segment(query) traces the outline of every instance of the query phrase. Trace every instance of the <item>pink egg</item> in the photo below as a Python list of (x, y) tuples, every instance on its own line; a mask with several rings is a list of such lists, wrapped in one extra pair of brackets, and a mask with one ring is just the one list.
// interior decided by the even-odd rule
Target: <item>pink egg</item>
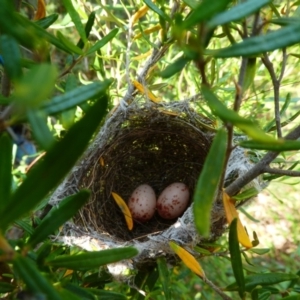
[(133, 219), (139, 222), (145, 222), (150, 220), (153, 216), (155, 212), (156, 206), (156, 196), (154, 191), (151, 186), (150, 186), (146, 184), (142, 184), (135, 189), (129, 199), (128, 204), (129, 209), (131, 212)]
[(173, 183), (164, 189), (160, 195), (157, 202), (157, 209), (160, 216), (165, 219), (173, 219), (178, 217), (184, 212), (188, 205), (189, 201), (189, 197), (190, 195), (188, 187), (183, 183)]

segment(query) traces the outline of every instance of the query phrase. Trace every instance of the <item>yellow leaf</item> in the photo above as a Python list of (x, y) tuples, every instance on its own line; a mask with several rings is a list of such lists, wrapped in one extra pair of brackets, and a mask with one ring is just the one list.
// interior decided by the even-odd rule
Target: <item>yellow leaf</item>
[[(157, 24), (159, 25), (156, 25), (147, 29), (146, 29), (142, 32), (147, 35), (148, 34), (152, 33), (161, 29), (161, 25)], [(136, 37), (135, 35), (133, 39), (136, 40), (134, 39), (138, 39), (144, 35), (141, 33), (140, 33), (136, 35)]]
[(104, 159), (101, 157), (100, 156), (99, 162), (102, 167), (104, 167), (105, 166)]
[(133, 84), (136, 88), (138, 90), (142, 93), (147, 95), (148, 98), (152, 101), (156, 103), (158, 103), (162, 100), (161, 99), (157, 97), (150, 91), (146, 88), (144, 88), (142, 84), (137, 81), (133, 80)]
[(151, 55), (152, 53), (152, 49), (148, 51), (147, 52), (137, 56), (133, 57), (132, 60), (140, 60), (145, 58)]
[(113, 192), (111, 193), (115, 201), (121, 210), (125, 218), (125, 220), (127, 224), (128, 229), (131, 230), (133, 229), (133, 221), (131, 213), (125, 201), (116, 193)]
[(223, 191), (223, 203), (228, 224), (230, 224), (231, 223), (233, 219), (237, 218), (237, 227), (238, 239), (239, 241), (244, 247), (248, 248), (252, 248), (253, 246), (247, 233), (244, 227), (241, 222), (233, 200), (230, 198), (228, 194)]
[(10, 245), (7, 240), (4, 236), (0, 235), (0, 262), (11, 260), (14, 256), (15, 253), (13, 249)]
[(44, 18), (46, 15), (46, 6), (44, 0), (38, 0), (37, 5), (37, 11), (36, 11), (34, 19), (37, 20)]
[(202, 278), (205, 279), (205, 275), (204, 271), (199, 263), (192, 254), (191, 254), (183, 248), (176, 244), (175, 242), (171, 241), (169, 243), (172, 250), (176, 253), (186, 266), (196, 274)]
[(146, 14), (149, 9), (147, 5), (142, 6), (132, 17), (131, 20), (131, 26), (132, 26), (141, 18)]

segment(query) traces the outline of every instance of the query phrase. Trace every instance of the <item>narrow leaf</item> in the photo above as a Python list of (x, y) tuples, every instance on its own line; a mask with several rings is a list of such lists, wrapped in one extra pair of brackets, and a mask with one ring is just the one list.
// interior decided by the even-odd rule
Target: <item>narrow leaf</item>
[(63, 0), (64, 5), (66, 8), (77, 30), (80, 36), (84, 43), (88, 42), (87, 41), (87, 39), (84, 27), (81, 21), (81, 18), (77, 11), (74, 7), (71, 0)]
[(16, 288), (17, 287), (9, 283), (4, 282), (0, 282), (0, 294), (8, 293), (14, 291)]
[[(295, 279), (299, 279), (299, 276), (294, 274), (282, 273), (267, 273), (263, 274), (259, 274), (251, 275), (245, 277), (245, 287), (246, 291), (250, 291), (254, 289), (257, 286), (267, 286), (279, 283), (281, 282), (290, 281)], [(235, 282), (226, 287), (225, 291), (233, 291), (238, 290), (238, 286), (236, 282)]]
[(98, 268), (100, 266), (116, 262), (124, 259), (128, 259), (133, 257), (138, 254), (138, 250), (132, 247), (125, 247), (123, 248), (117, 248), (99, 251), (89, 252), (73, 255), (64, 255), (58, 256), (53, 259), (49, 259), (45, 262), (49, 265), (54, 267), (65, 268), (75, 270), (85, 270), (94, 268)]
[(24, 75), (22, 79), (15, 83), (15, 93), (14, 95), (15, 103), (23, 106), (33, 108), (39, 106), (41, 102), (46, 100), (50, 93), (53, 91), (55, 82), (57, 77), (57, 71), (55, 67), (49, 64), (40, 64), (33, 67)]
[(237, 195), (233, 196), (232, 199), (238, 201), (239, 201), (251, 198), (255, 196), (259, 193), (257, 189), (255, 187), (251, 187), (247, 189)]
[(53, 136), (47, 124), (47, 117), (44, 113), (43, 111), (40, 111), (36, 109), (28, 109), (27, 112), (27, 118), (31, 126), (32, 131), (35, 139), (41, 148), (45, 150), (49, 150), (53, 145), (55, 141)]
[(220, 58), (232, 57), (247, 56), (251, 56), (258, 55), (262, 53), (291, 46), (295, 44), (300, 42), (300, 24), (293, 25), (287, 26), (276, 31), (270, 32), (264, 35), (251, 37), (245, 40), (240, 43), (235, 44), (229, 47), (221, 49), (207, 52), (212, 56)]
[(0, 213), (3, 211), (8, 204), (10, 200), (11, 193), (12, 179), (12, 142), (10, 136), (9, 137), (7, 133), (2, 133), (0, 136), (0, 191)]
[[(0, 216), (0, 228), (4, 229), (12, 222), (19, 218), (26, 213), (29, 213), (52, 189), (56, 187), (59, 183), (67, 174), (84, 151), (90, 139), (97, 128), (106, 112), (107, 104), (107, 98), (105, 97), (96, 102), (88, 111), (82, 119), (76, 123), (72, 127), (66, 134), (63, 139), (58, 142), (47, 152), (42, 161), (37, 164), (30, 172), (27, 177), (14, 193), (10, 202)], [(66, 149), (73, 149), (67, 152)]]
[(74, 216), (77, 212), (86, 202), (89, 198), (90, 192), (86, 190), (83, 190), (78, 193), (74, 195), (68, 197), (63, 200), (59, 203), (58, 207), (53, 207), (52, 209), (42, 221), (34, 231), (27, 243), (29, 245), (33, 248), (39, 243), (44, 241), (48, 236), (56, 230), (67, 221)]
[(245, 282), (243, 270), (242, 260), (239, 246), (237, 230), (237, 223), (238, 219), (235, 218), (231, 223), (230, 225), (229, 232), (229, 245), (230, 259), (235, 279), (238, 286), (238, 290), (240, 296), (242, 299), (245, 291)]
[(162, 10), (157, 6), (150, 0), (143, 0), (144, 3), (153, 11), (157, 14), (163, 19), (166, 21), (171, 22), (172, 22), (171, 18)]
[(52, 25), (58, 18), (58, 14), (52, 14), (48, 16), (39, 20), (38, 20), (35, 22), (36, 24), (44, 29), (46, 29)]
[(19, 79), (22, 75), (21, 62), (21, 54), (18, 43), (16, 41), (13, 37), (6, 35), (1, 35), (0, 38), (0, 52), (2, 56), (4, 64), (5, 71), (6, 71), (10, 79), (14, 81)]
[(161, 282), (162, 285), (165, 298), (167, 300), (171, 299), (170, 289), (169, 274), (167, 263), (165, 258), (163, 257), (161, 257), (157, 259), (157, 263), (159, 274), (159, 278)]
[(248, 248), (252, 248), (253, 246), (246, 231), (239, 218), (238, 213), (235, 206), (233, 202), (230, 198), (229, 195), (224, 192), (223, 193), (223, 203), (226, 217), (228, 224), (231, 224), (234, 219), (237, 219), (237, 225), (238, 239), (240, 243), (244, 246)]
[(57, 31), (57, 37), (71, 52), (80, 55), (84, 54), (83, 53), (82, 49), (78, 47), (74, 44), (59, 31)]
[(202, 86), (202, 92), (204, 97), (207, 101), (207, 103), (215, 115), (219, 117), (225, 122), (230, 122), (252, 138), (257, 141), (268, 142), (277, 142), (274, 138), (268, 135), (259, 128), (255, 123), (240, 116), (234, 111), (229, 109), (215, 96), (213, 92), (209, 90), (206, 86)]
[(95, 82), (88, 85), (82, 86), (79, 87), (62, 95), (57, 96), (53, 98), (50, 102), (43, 104), (40, 108), (48, 114), (56, 114), (63, 111), (67, 110), (80, 104), (88, 100), (103, 96), (105, 92), (112, 82), (112, 80), (105, 80), (101, 82)]
[(131, 18), (131, 22), (130, 20), (131, 26), (132, 26), (141, 18), (146, 14), (149, 9), (150, 8), (146, 5), (143, 6), (137, 11), (135, 13)]
[(200, 234), (204, 236), (208, 236), (210, 231), (210, 216), (211, 212), (212, 204), (215, 199), (217, 192), (219, 184), (220, 179), (222, 175), (225, 160), (226, 148), (227, 134), (225, 130), (221, 129), (217, 132), (206, 159), (199, 178), (196, 187), (193, 198), (194, 203), (193, 207), (195, 223), (197, 229)]
[(85, 290), (87, 290), (94, 294), (95, 295), (99, 297), (98, 299), (105, 300), (127, 300), (128, 298), (123, 294), (111, 291), (98, 289), (93, 288), (89, 288)]
[(46, 15), (46, 5), (44, 1), (45, 0), (38, 0), (37, 3), (37, 9), (35, 14), (34, 19), (37, 20), (44, 18)]
[(242, 85), (243, 91), (246, 91), (252, 84), (254, 80), (256, 73), (256, 58), (249, 58), (247, 64), (244, 78), (243, 87)]
[(183, 29), (187, 29), (193, 27), (193, 26), (202, 22), (208, 20), (218, 13), (224, 11), (228, 5), (231, 1), (232, 0), (222, 0), (216, 1), (204, 0), (198, 7), (194, 9), (191, 13), (182, 23), (182, 27)]
[(239, 143), (239, 147), (240, 146), (245, 148), (262, 150), (277, 151), (277, 152), (284, 151), (288, 151), (299, 150), (300, 148), (300, 141), (287, 140), (281, 139), (277, 139), (279, 140), (275, 140), (275, 142), (258, 142), (253, 140), (243, 141)]
[(133, 221), (131, 213), (125, 201), (116, 193), (113, 192), (111, 193), (115, 201), (121, 210), (125, 218), (126, 223), (129, 230), (132, 230), (133, 228)]
[(133, 84), (136, 88), (138, 90), (142, 93), (146, 95), (149, 99), (155, 103), (157, 103), (161, 102), (161, 99), (157, 97), (149, 90), (140, 83), (138, 81), (134, 80), (132, 82)]
[(118, 28), (116, 28), (112, 30), (105, 36), (100, 40), (95, 43), (86, 53), (86, 55), (92, 54), (93, 53), (97, 51), (105, 45), (115, 37), (118, 32)]
[(164, 78), (169, 78), (177, 73), (182, 71), (185, 66), (185, 65), (191, 60), (183, 55), (180, 57), (174, 62), (166, 67), (160, 74), (161, 77)]
[(222, 12), (211, 19), (207, 24), (208, 28), (213, 28), (217, 26), (226, 24), (230, 22), (236, 21), (248, 16), (257, 11), (264, 6), (270, 2), (272, 1), (270, 0), (253, 0), (249, 1), (243, 2), (226, 11)]
[(183, 248), (176, 244), (175, 242), (171, 241), (170, 240), (169, 244), (172, 250), (176, 253), (186, 266), (196, 274), (202, 278), (205, 279), (205, 274), (200, 264), (199, 263), (192, 254), (191, 254)]
[[(91, 12), (88, 18), (88, 20), (85, 26), (85, 33), (87, 38), (89, 37), (90, 31), (91, 31), (94, 24), (95, 18), (95, 14), (96, 14), (94, 10), (93, 12)], [(81, 50), (84, 46), (84, 43), (82, 39), (81, 38), (77, 44), (77, 48), (78, 46)]]
[(38, 270), (34, 263), (27, 258), (20, 255), (15, 257), (13, 263), (14, 269), (22, 280), (24, 281), (29, 291), (38, 293), (42, 293), (46, 295), (48, 299), (58, 300), (62, 300), (58, 293), (42, 274)]

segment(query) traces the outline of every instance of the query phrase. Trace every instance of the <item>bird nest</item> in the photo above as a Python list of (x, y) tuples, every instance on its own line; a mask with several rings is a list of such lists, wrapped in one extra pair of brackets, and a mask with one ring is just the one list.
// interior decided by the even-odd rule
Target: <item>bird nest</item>
[[(167, 241), (174, 240), (183, 245), (194, 245), (202, 241), (194, 226), (191, 204), (180, 218), (169, 220), (163, 219), (156, 212), (152, 219), (145, 223), (135, 222), (132, 230), (128, 229), (122, 212), (112, 197), (112, 192), (118, 193), (126, 202), (134, 190), (141, 184), (148, 184), (153, 188), (157, 196), (169, 185), (176, 182), (181, 182), (187, 185), (192, 196), (210, 146), (214, 133), (212, 122), (195, 112), (188, 102), (177, 102), (172, 105), (160, 107), (148, 101), (134, 103), (125, 108), (118, 106), (114, 112), (109, 116), (92, 144), (82, 159), (63, 183), (55, 192), (50, 200), (50, 204), (55, 204), (65, 197), (83, 188), (88, 188), (92, 191), (90, 200), (80, 211), (74, 219), (74, 223), (67, 223), (64, 228), (64, 242), (78, 245), (86, 249), (100, 249), (128, 245), (135, 245), (140, 251), (140, 255), (135, 260), (138, 265), (146, 260), (154, 260), (157, 256), (171, 253)], [(243, 151), (237, 147), (231, 155), (226, 173), (227, 182), (232, 178), (246, 172), (251, 166)], [(211, 239), (215, 239), (223, 233), (225, 221), (223, 208), (219, 201), (215, 201), (212, 213)]]

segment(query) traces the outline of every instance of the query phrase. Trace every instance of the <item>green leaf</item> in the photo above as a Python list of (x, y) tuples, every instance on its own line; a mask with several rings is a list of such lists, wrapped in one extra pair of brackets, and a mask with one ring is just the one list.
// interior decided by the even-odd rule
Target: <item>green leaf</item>
[(31, 225), (27, 222), (23, 220), (18, 220), (14, 222), (15, 224), (21, 228), (26, 232), (31, 235), (33, 232), (34, 231)]
[(10, 79), (14, 81), (19, 79), (22, 75), (21, 62), (21, 55), (20, 51), (19, 46), (14, 38), (10, 36), (6, 35), (1, 35), (0, 38), (0, 52), (3, 58), (5, 71), (6, 71)]
[(125, 247), (123, 248), (117, 248), (99, 251), (87, 252), (79, 254), (73, 255), (64, 255), (58, 256), (53, 259), (50, 259), (46, 261), (47, 264), (53, 267), (65, 268), (75, 270), (86, 270), (94, 268), (99, 268), (99, 266), (105, 265), (125, 259), (132, 258), (138, 254), (138, 250), (132, 247)]
[(230, 259), (235, 279), (238, 287), (238, 291), (241, 298), (243, 298), (243, 297), (245, 290), (245, 281), (244, 277), (242, 260), (241, 255), (237, 231), (237, 218), (235, 218), (231, 223), (229, 227), (229, 245)]
[(22, 79), (15, 83), (15, 91), (14, 95), (15, 103), (23, 106), (33, 108), (39, 106), (41, 102), (46, 100), (50, 93), (53, 91), (55, 82), (57, 77), (57, 71), (54, 65), (47, 64), (40, 64), (35, 66), (24, 75)]
[(124, 300), (128, 299), (125, 295), (115, 292), (104, 290), (97, 289), (91, 288), (87, 289), (86, 289), (95, 295), (99, 297), (99, 299), (104, 300)]
[(218, 13), (224, 11), (228, 5), (231, 1), (232, 0), (223, 0), (215, 1), (205, 0), (193, 10), (182, 23), (181, 25), (183, 29), (187, 29), (192, 27), (195, 25), (208, 20)]
[(44, 29), (47, 29), (49, 27), (57, 20), (59, 15), (57, 14), (52, 14), (44, 18), (40, 19), (34, 22), (36, 23), (36, 24)]
[(216, 134), (208, 154), (206, 158), (199, 178), (197, 183), (193, 198), (193, 208), (195, 223), (195, 225), (200, 235), (204, 236), (208, 236), (210, 231), (210, 216), (211, 212), (212, 204), (215, 199), (219, 184), (220, 178), (221, 178), (224, 166), (226, 150), (227, 134), (225, 130), (221, 129)]
[(252, 248), (247, 251), (251, 252), (256, 253), (256, 254), (261, 255), (268, 253), (270, 250), (269, 248)]
[(249, 58), (247, 63), (246, 68), (243, 85), (242, 87), (245, 92), (252, 84), (254, 80), (256, 73), (256, 58)]
[(79, 34), (83, 42), (86, 43), (87, 41), (86, 33), (83, 25), (81, 21), (81, 18), (77, 11), (74, 7), (71, 0), (63, 0), (64, 5), (68, 12)]
[(150, 0), (143, 0), (144, 3), (153, 11), (157, 14), (163, 19), (166, 21), (170, 22), (171, 23), (172, 21), (170, 17), (162, 10), (158, 7)]
[(300, 42), (300, 24), (295, 24), (280, 29), (276, 31), (270, 32), (264, 35), (251, 37), (246, 39), (240, 43), (238, 43), (226, 48), (215, 50), (208, 50), (207, 54), (220, 58), (232, 57), (247, 56), (245, 57), (253, 56), (257, 56), (262, 53), (288, 47)]
[(5, 206), (9, 203), (11, 194), (12, 178), (12, 141), (10, 137), (7, 133), (2, 133), (0, 136), (0, 191), (0, 215), (3, 210), (4, 210)]
[(49, 150), (53, 145), (55, 141), (53, 136), (47, 124), (47, 117), (44, 112), (36, 109), (28, 109), (26, 114), (32, 130), (34, 138), (41, 148), (45, 150)]
[(222, 12), (213, 17), (207, 24), (208, 28), (214, 28), (220, 25), (223, 25), (230, 22), (236, 21), (248, 16), (257, 11), (262, 7), (272, 1), (270, 0), (253, 0), (249, 1), (243, 2), (235, 6), (229, 10)]
[(100, 98), (111, 84), (113, 80), (105, 80), (101, 82), (95, 82), (85, 86), (81, 86), (66, 93), (55, 97), (47, 103), (43, 104), (40, 108), (46, 113), (51, 115), (56, 114), (69, 109), (96, 97)]
[[(94, 24), (95, 18), (95, 14), (96, 14), (94, 10), (90, 15), (89, 14), (88, 20), (85, 26), (85, 33), (87, 38), (88, 38), (91, 30)], [(78, 46), (81, 50), (84, 46), (84, 43), (82, 39), (81, 38), (77, 44), (77, 48)]]
[(161, 282), (163, 289), (164, 295), (166, 300), (171, 299), (170, 289), (169, 274), (167, 263), (165, 258), (163, 257), (161, 257), (157, 259), (157, 263), (159, 274), (159, 278)]
[(13, 261), (14, 270), (18, 275), (24, 281), (26, 285), (28, 290), (32, 292), (39, 292), (44, 294), (49, 299), (58, 300), (62, 300), (57, 291), (53, 287), (46, 279), (38, 270), (34, 263), (27, 258), (17, 254)]
[(27, 243), (29, 245), (33, 248), (39, 243), (44, 241), (48, 236), (56, 230), (67, 221), (74, 216), (77, 212), (86, 202), (89, 198), (90, 192), (86, 190), (83, 190), (78, 193), (74, 195), (68, 197), (61, 201), (58, 206), (53, 207), (52, 209), (42, 221), (34, 231)]
[(182, 70), (185, 66), (190, 60), (191, 59), (189, 59), (183, 55), (182, 56), (178, 58), (175, 62), (167, 66), (160, 74), (161, 77), (164, 78), (169, 78)]
[(8, 293), (14, 291), (16, 288), (17, 287), (9, 283), (4, 282), (0, 282), (0, 294)]
[(300, 298), (300, 296), (298, 295), (292, 295), (290, 296), (288, 296), (280, 299), (284, 300), (299, 300)]
[[(295, 275), (296, 274), (280, 273), (266, 273), (264, 274), (260, 274), (250, 275), (245, 277), (245, 285), (246, 291), (250, 291), (256, 287), (257, 286), (267, 286), (275, 284), (286, 281), (290, 281), (294, 279), (299, 279), (299, 276)], [(236, 291), (238, 290), (238, 286), (236, 282), (234, 282), (225, 288), (226, 291)]]
[(74, 54), (82, 55), (83, 53), (82, 49), (78, 47), (74, 44), (59, 31), (57, 31), (57, 38), (68, 48), (71, 53), (76, 53)]
[(243, 141), (239, 143), (239, 146), (246, 148), (252, 149), (265, 150), (280, 152), (281, 151), (288, 151), (299, 150), (300, 148), (300, 141), (288, 140), (279, 139), (272, 142), (258, 142), (253, 140)]
[(255, 123), (250, 120), (245, 119), (240, 116), (234, 111), (229, 109), (215, 96), (213, 92), (209, 90), (206, 86), (202, 86), (202, 92), (204, 97), (207, 101), (207, 103), (215, 115), (219, 117), (225, 122), (230, 122), (256, 141), (269, 142), (276, 142), (276, 140), (261, 130)]
[(86, 53), (86, 55), (92, 54), (93, 53), (101, 48), (114, 38), (118, 32), (118, 28), (116, 28), (112, 30), (105, 36), (100, 40), (95, 43)]
[(37, 164), (30, 172), (27, 177), (14, 193), (10, 202), (5, 208), (2, 214), (0, 214), (0, 228), (4, 229), (10, 224), (25, 214), (30, 212), (48, 193), (60, 183), (62, 179), (66, 176), (83, 152), (106, 112), (107, 106), (107, 98), (103, 97), (92, 106), (81, 120), (76, 123), (72, 127), (66, 134), (63, 139), (58, 142), (47, 152), (42, 161)]
[(251, 198), (255, 196), (259, 193), (257, 189), (255, 187), (251, 187), (247, 189), (237, 195), (236, 195), (231, 198), (237, 201), (239, 201)]
[(70, 283), (68, 283), (63, 287), (67, 290), (81, 299), (88, 300), (96, 300), (99, 299), (95, 297), (92, 292), (88, 289), (82, 288), (77, 285)]

